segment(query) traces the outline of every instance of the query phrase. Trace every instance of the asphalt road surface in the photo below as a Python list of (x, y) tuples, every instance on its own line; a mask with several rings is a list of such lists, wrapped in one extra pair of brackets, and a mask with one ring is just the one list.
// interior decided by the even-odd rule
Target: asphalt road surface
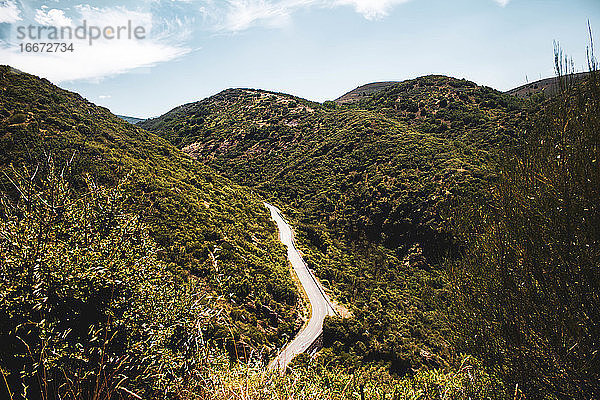
[(278, 227), (280, 240), (287, 248), (288, 258), (295, 272), (307, 295), (311, 305), (311, 317), (308, 323), (300, 332), (279, 354), (270, 364), (270, 368), (284, 371), (293, 358), (299, 354), (306, 352), (309, 348), (320, 336), (322, 332), (323, 322), (324, 318), (329, 315), (336, 315), (328, 297), (309, 269), (296, 248), (292, 230), (290, 226), (286, 221), (278, 208), (269, 204), (265, 203)]

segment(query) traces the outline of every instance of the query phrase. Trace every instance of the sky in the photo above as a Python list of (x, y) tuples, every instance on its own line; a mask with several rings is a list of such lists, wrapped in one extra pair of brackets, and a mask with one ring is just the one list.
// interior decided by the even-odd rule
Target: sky
[[(160, 115), (181, 104), (196, 101), (232, 87), (256, 88), (288, 93), (316, 101), (332, 100), (362, 84), (378, 81), (399, 81), (429, 74), (440, 74), (466, 79), (504, 91), (552, 75), (554, 68), (554, 40), (573, 58), (575, 70), (585, 70), (589, 40), (587, 20), (591, 25), (595, 41), (600, 44), (600, 0), (143, 0), (99, 1), (86, 3), (82, 0), (0, 0), (0, 63), (46, 78), (61, 87), (79, 93), (90, 101), (108, 108), (117, 114), (146, 118)], [(27, 43), (60, 42), (64, 52), (27, 52)], [(52, 26), (56, 32), (81, 29), (79, 37), (49, 37)]]

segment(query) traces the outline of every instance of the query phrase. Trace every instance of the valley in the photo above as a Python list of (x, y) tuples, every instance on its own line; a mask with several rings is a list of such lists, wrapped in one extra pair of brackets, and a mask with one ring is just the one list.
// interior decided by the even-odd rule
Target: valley
[[(598, 227), (597, 111), (600, 97), (595, 72), (575, 81), (562, 93), (521, 98), (464, 80), (434, 74), (407, 81), (366, 85), (337, 100), (320, 103), (285, 94), (253, 89), (228, 89), (203, 100), (182, 105), (159, 117), (130, 123), (79, 96), (4, 65), (0, 70), (0, 181), (1, 341), (6, 344), (0, 354), (6, 396), (24, 385), (42, 393), (53, 390), (66, 396), (76, 379), (80, 395), (134, 398), (207, 398), (243, 387), (277, 393), (289, 389), (331, 399), (387, 395), (401, 398), (441, 387), (455, 398), (514, 398), (544, 391), (579, 397), (597, 391), (594, 348), (596, 344)], [(304, 322), (301, 290), (293, 284), (292, 269), (306, 293), (312, 315)], [(351, 313), (338, 316), (322, 286)]]
[[(247, 89), (227, 90), (207, 99), (176, 108), (160, 118), (147, 120), (140, 126), (167, 139), (199, 161), (209, 165), (238, 183), (251, 187), (265, 197), (282, 203), (298, 234), (298, 244), (309, 266), (356, 316), (354, 321), (325, 320), (324, 344), (335, 349), (341, 364), (360, 364), (367, 360), (387, 363), (394, 373), (403, 374), (426, 365), (439, 366), (446, 364), (451, 352), (443, 338), (448, 327), (441, 312), (446, 289), (441, 273), (443, 256), (454, 246), (441, 217), (444, 207), (461, 197), (484, 198), (496, 177), (500, 150), (518, 142), (518, 132), (524, 121), (526, 106), (521, 100), (466, 81), (437, 75), (393, 85), (352, 105), (319, 104), (287, 95)], [(337, 325), (357, 333), (338, 341)]]

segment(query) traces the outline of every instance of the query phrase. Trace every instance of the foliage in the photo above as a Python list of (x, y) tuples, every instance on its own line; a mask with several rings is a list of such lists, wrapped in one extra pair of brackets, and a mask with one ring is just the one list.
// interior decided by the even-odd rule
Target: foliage
[(397, 119), (422, 132), (435, 132), (446, 137), (460, 138), (476, 147), (483, 148), (493, 145), (511, 146), (518, 144), (520, 128), (525, 109), (523, 101), (515, 97), (506, 95), (487, 87), (479, 86), (472, 82), (463, 79), (459, 80), (443, 76), (431, 75), (403, 82), (386, 88), (362, 100), (357, 107), (378, 110), (388, 116)]
[(27, 121), (27, 117), (25, 114), (21, 113), (16, 113), (9, 118), (8, 123), (11, 124), (19, 124)]
[[(1, 237), (0, 338), (8, 346), (0, 352), (1, 367), (8, 389), (22, 393), (22, 382), (40, 397), (111, 398), (136, 396), (188, 398), (428, 398), (598, 398), (598, 325), (599, 194), (598, 143), (600, 95), (597, 73), (581, 87), (567, 88), (555, 99), (536, 98), (526, 102), (464, 80), (435, 76), (397, 83), (349, 105), (319, 104), (283, 94), (244, 89), (228, 90), (203, 101), (184, 105), (154, 120), (132, 126), (78, 96), (3, 66), (0, 70), (0, 183), (4, 200), (0, 216)], [(296, 295), (274, 227), (258, 197), (201, 164), (207, 164), (238, 183), (249, 186), (282, 207), (297, 229), (298, 242), (310, 267), (353, 312), (354, 319), (328, 318), (324, 326), (324, 352), (315, 360), (299, 356), (285, 377), (266, 371), (261, 363), (299, 329)], [(457, 358), (456, 347), (481, 359)], [(44, 158), (66, 166), (61, 174)], [(230, 357), (250, 362), (230, 366)]]
[(124, 211), (128, 202), (127, 181), (120, 182), (115, 188), (102, 188), (87, 177), (87, 189), (75, 192), (65, 178), (68, 167), (59, 174), (51, 159), (43, 176), (24, 170), (13, 170), (10, 179), (21, 195), (17, 203), (5, 196), (2, 201), (0, 227), (0, 307), (2, 311), (0, 368), (8, 389), (2, 394), (8, 398), (116, 399), (137, 398), (223, 399), (234, 397), (245, 399), (293, 399), (312, 398), (335, 399), (383, 398), (396, 399), (442, 399), (501, 398), (502, 386), (474, 360), (466, 356), (457, 369), (439, 369), (420, 372), (411, 378), (397, 379), (390, 375), (385, 367), (375, 365), (351, 371), (340, 365), (334, 367), (327, 352), (314, 361), (307, 356), (297, 358), (286, 375), (267, 370), (259, 363), (243, 363), (232, 365), (219, 343), (214, 332), (223, 329), (231, 335), (233, 326), (226, 312), (225, 299), (212, 298), (198, 279), (183, 282), (175, 277), (157, 256), (158, 248), (138, 216)]
[(589, 399), (600, 396), (600, 375), (598, 352), (600, 333), (600, 263), (600, 171), (598, 164), (600, 157), (600, 83), (598, 73), (593, 71), (584, 84), (570, 87), (569, 76), (561, 77), (562, 94), (549, 100), (529, 124), (523, 146), (515, 153), (509, 153), (504, 159), (501, 178), (493, 191), (493, 203), (489, 206), (470, 201), (449, 216), (454, 230), (465, 243), (464, 255), (460, 261), (449, 263), (454, 291), (457, 295), (455, 304), (456, 322), (455, 328), (464, 349), (479, 356), (508, 383), (519, 387), (529, 398)]
[(17, 203), (3, 196), (0, 208), (0, 346), (0, 368), (5, 386), (0, 392), (4, 398), (53, 399), (100, 399), (152, 397), (157, 396), (167, 398), (175, 395), (182, 380), (203, 363), (201, 358), (205, 337), (211, 337), (223, 312), (214, 304), (208, 305), (207, 293), (195, 278), (185, 283), (175, 277), (157, 255), (157, 248), (139, 217), (124, 211), (128, 195), (123, 188), (125, 182), (112, 189), (97, 187), (89, 177), (86, 181), (88, 189), (76, 194), (50, 159), (47, 175), (15, 169), (9, 178), (22, 195)]
[(380, 399), (397, 400), (502, 399), (507, 398), (499, 382), (485, 371), (479, 362), (470, 357), (464, 357), (458, 368), (445, 370), (439, 369), (420, 372), (411, 378), (398, 379), (389, 375), (384, 368), (375, 366), (368, 367), (352, 372), (345, 369), (333, 368), (325, 361), (326, 357), (320, 357), (311, 360), (310, 357), (298, 357), (285, 375), (250, 364), (241, 364), (231, 368), (222, 364), (216, 364), (205, 372), (200, 381), (199, 390), (189, 398), (216, 400), (235, 398), (245, 400), (313, 399), (344, 400)]
[[(174, 275), (185, 282), (197, 278), (203, 282), (208, 293), (226, 298), (235, 334), (228, 346), (232, 357), (243, 357), (252, 353), (273, 354), (297, 329), (297, 294), (289, 273), (284, 250), (278, 240), (274, 224), (258, 196), (220, 176), (210, 169), (195, 162), (164, 140), (111, 114), (108, 110), (91, 104), (76, 94), (61, 90), (47, 81), (0, 66), (0, 190), (16, 203), (21, 196), (3, 172), (10, 174), (12, 164), (18, 170), (38, 171), (38, 177), (48, 173), (45, 161), (49, 156), (59, 165), (69, 165), (67, 179), (74, 193), (87, 190), (86, 175), (100, 186), (112, 187), (128, 176), (122, 188), (125, 193), (124, 210), (140, 218), (159, 247), (157, 255)], [(15, 113), (27, 114), (27, 120), (21, 124), (11, 124), (9, 120)]]
[[(488, 186), (495, 178), (498, 146), (514, 143), (518, 137), (516, 130), (525, 109), (524, 103), (487, 88), (481, 88), (471, 82), (432, 76), (402, 83), (356, 105), (333, 106), (313, 103), (287, 95), (244, 89), (228, 90), (202, 101), (181, 106), (159, 118), (145, 121), (142, 126), (168, 139), (189, 154), (235, 180), (259, 191), (281, 207), (294, 222), (299, 244), (309, 265), (335, 293), (336, 297), (352, 309), (360, 336), (343, 338), (335, 348), (345, 354), (341, 357), (349, 363), (376, 362), (383, 359), (396, 374), (411, 374), (420, 367), (444, 365), (450, 353), (444, 310), (448, 295), (438, 266), (450, 243), (438, 211), (445, 202), (458, 197), (485, 198)], [(427, 124), (439, 126), (442, 121), (448, 129), (428, 129)], [(482, 107), (482, 103), (492, 101), (498, 105)], [(412, 112), (415, 118), (405, 119)]]

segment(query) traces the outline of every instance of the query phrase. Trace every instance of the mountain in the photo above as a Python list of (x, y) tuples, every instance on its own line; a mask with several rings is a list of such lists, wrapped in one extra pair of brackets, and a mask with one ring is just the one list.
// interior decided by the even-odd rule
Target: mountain
[[(560, 84), (561, 80), (558, 76), (549, 78), (543, 79), (517, 87), (506, 92), (508, 94), (522, 98), (528, 98), (537, 94), (543, 94), (547, 96), (553, 96), (560, 92)], [(583, 72), (570, 75), (567, 76), (567, 79), (572, 80), (573, 83), (581, 82), (589, 78), (590, 72)]]
[[(142, 213), (150, 225), (152, 234), (158, 244), (164, 248), (164, 259), (173, 264), (174, 272), (195, 275), (216, 284), (210, 254), (216, 248), (221, 248), (221, 272), (229, 271), (239, 282), (228, 282), (227, 286), (235, 292), (240, 305), (250, 296), (253, 304), (262, 301), (287, 315), (292, 309), (295, 299), (295, 290), (289, 278), (280, 277), (287, 272), (285, 258), (276, 241), (275, 228), (261, 200), (251, 192), (218, 175), (214, 171), (195, 162), (163, 139), (144, 130), (124, 122), (106, 109), (88, 102), (77, 94), (61, 90), (45, 80), (23, 73), (14, 74), (9, 67), (1, 67), (2, 98), (0, 105), (4, 117), (2, 125), (0, 168), (5, 169), (11, 165), (32, 166), (51, 154), (59, 166), (72, 158), (73, 179), (78, 185), (83, 175), (90, 174), (98, 184), (114, 185), (127, 176), (132, 194), (132, 208)], [(2, 178), (2, 187), (11, 188), (6, 178)], [(21, 115), (25, 119), (19, 123), (14, 123)], [(254, 282), (249, 290), (247, 280)], [(275, 254), (272, 260), (267, 254)]]
[(497, 177), (496, 162), (500, 149), (517, 144), (527, 105), (520, 100), (468, 81), (439, 76), (429, 76), (392, 85), (349, 105), (320, 104), (288, 95), (248, 89), (230, 89), (204, 100), (178, 107), (160, 117), (143, 122), (140, 126), (163, 137), (202, 163), (209, 165), (238, 183), (252, 187), (278, 205), (294, 220), (299, 242), (309, 264), (356, 316), (354, 321), (334, 321), (325, 328), (325, 345), (344, 355), (345, 362), (384, 361), (393, 372), (403, 375), (423, 365), (443, 365), (451, 350), (443, 338), (446, 327), (435, 303), (446, 297), (439, 266), (442, 258), (452, 243), (445, 230), (441, 213), (447, 203), (461, 197), (486, 198), (489, 186)]
[(524, 102), (488, 87), (479, 86), (472, 82), (462, 79), (455, 79), (442, 76), (431, 75), (403, 82), (389, 87), (361, 100), (354, 107), (376, 111), (425, 133), (431, 133), (448, 138), (453, 137), (467, 142), (478, 147), (486, 147), (490, 145), (510, 145), (518, 141), (518, 128), (524, 116)]
[[(350, 104), (368, 100), (381, 92), (403, 82), (395, 81), (389, 81), (387, 82), (376, 82), (363, 85), (337, 98), (335, 102), (339, 104)], [(507, 94), (521, 98), (528, 98), (534, 94), (544, 93), (548, 96), (556, 95), (559, 91), (559, 85), (560, 79), (556, 77), (550, 77), (523, 85), (505, 92)], [(584, 80), (589, 76), (589, 72), (583, 72), (574, 74), (568, 77), (575, 82), (580, 82)]]
[(135, 117), (131, 117), (127, 116), (118, 115), (116, 116), (124, 120), (129, 123), (134, 125), (145, 120), (146, 119), (143, 119)]
[[(162, 362), (160, 368), (176, 368), (177, 362), (190, 362), (185, 353), (198, 343), (221, 342), (234, 358), (263, 353), (267, 358), (299, 329), (297, 294), (273, 223), (259, 196), (196, 162), (162, 138), (130, 124), (72, 92), (62, 90), (43, 79), (0, 66), (0, 274), (3, 278), (0, 287), (0, 341), (0, 361), (11, 388), (18, 388), (22, 367), (31, 379), (23, 382), (38, 387), (35, 378), (39, 364), (31, 364), (26, 352), (48, 349), (53, 352), (46, 371), (59, 385), (67, 371), (95, 364), (72, 365), (79, 357), (96, 359), (98, 336), (115, 333), (117, 340), (111, 356), (116, 368), (140, 368), (152, 375), (154, 363)], [(155, 379), (135, 387), (158, 389), (165, 382)], [(28, 256), (40, 243), (48, 248), (36, 260)], [(136, 341), (149, 335), (146, 344), (150, 353), (143, 353)], [(192, 312), (204, 298), (211, 299), (204, 311)], [(215, 316), (211, 324), (196, 322), (202, 316)], [(51, 365), (64, 369), (58, 376)], [(145, 273), (144, 265), (158, 271)], [(38, 235), (47, 235), (43, 241), (35, 240)]]
[[(0, 342), (1, 398), (126, 399), (153, 398), (181, 399), (204, 398), (217, 400), (234, 397), (261, 398), (265, 396), (349, 399), (360, 393), (370, 399), (384, 390), (403, 398), (435, 386), (448, 394), (497, 392), (478, 362), (465, 358), (461, 370), (424, 371), (401, 381), (381, 368), (360, 367), (367, 380), (357, 381), (357, 370), (340, 365), (333, 367), (325, 350), (323, 362), (302, 356), (291, 365), (295, 373), (284, 376), (264, 370), (257, 361), (270, 359), (293, 335), (303, 322), (298, 317), (297, 298), (286, 263), (285, 253), (259, 196), (188, 157), (162, 138), (122, 120), (76, 94), (59, 89), (46, 80), (0, 66)], [(363, 326), (356, 323), (348, 333), (367, 334)], [(318, 104), (305, 102), (306, 110), (320, 108)]]
[(343, 95), (334, 101), (337, 103), (342, 104), (353, 103), (361, 100), (362, 98), (370, 96), (377, 92), (394, 85), (400, 83), (396, 81), (391, 81), (389, 82), (379, 82), (363, 85)]

